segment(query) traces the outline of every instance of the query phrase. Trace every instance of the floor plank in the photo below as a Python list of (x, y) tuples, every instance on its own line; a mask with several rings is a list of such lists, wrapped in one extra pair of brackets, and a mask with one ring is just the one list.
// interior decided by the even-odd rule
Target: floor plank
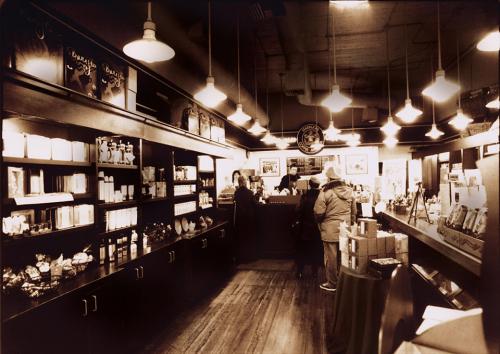
[(143, 351), (149, 353), (263, 353), (267, 354), (292, 353), (326, 353), (325, 334), (325, 310), (333, 305), (334, 296), (319, 289), (317, 280), (306, 276), (299, 280), (294, 277), (292, 261), (279, 260), (275, 261), (265, 260), (241, 266), (229, 282), (209, 298), (199, 303), (178, 315), (170, 323), (165, 323), (165, 327)]

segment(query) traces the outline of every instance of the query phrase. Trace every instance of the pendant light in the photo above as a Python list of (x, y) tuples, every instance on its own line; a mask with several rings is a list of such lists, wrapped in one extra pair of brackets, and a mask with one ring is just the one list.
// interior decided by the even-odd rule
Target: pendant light
[[(460, 130), (464, 130), (473, 120), (468, 116), (464, 114), (461, 105), (461, 93), (459, 89), (458, 94), (458, 107), (457, 111), (456, 116), (452, 118), (449, 122), (455, 129)], [(457, 39), (457, 80), (460, 85), (460, 60), (459, 47), (458, 36)]]
[(408, 61), (408, 46), (407, 29), (407, 25), (405, 25), (405, 63), (406, 71), (405, 69), (406, 77), (406, 93), (405, 106), (400, 110), (396, 114), (397, 117), (401, 119), (405, 123), (410, 123), (414, 122), (416, 118), (422, 114), (422, 111), (412, 106), (412, 103), (409, 92), (409, 84)]
[(398, 139), (393, 136), (387, 136), (383, 141), (384, 145), (389, 148), (394, 148), (397, 144), (399, 141)]
[[(336, 66), (336, 55), (335, 34), (335, 30), (334, 15), (332, 10), (332, 27), (333, 49), (333, 54), (334, 84), (335, 85), (331, 86), (330, 81), (330, 68), (329, 71), (329, 87), (331, 87), (330, 94), (323, 100), (321, 104), (326, 107), (332, 112), (340, 112), (352, 102), (352, 99), (340, 93), (340, 88), (337, 83)], [(328, 36), (328, 38), (329, 66), (330, 64), (330, 42)], [(327, 30), (327, 37), (328, 35), (328, 28)]]
[(240, 49), (239, 26), (239, 15), (237, 21), (237, 69), (238, 91), (238, 101), (236, 110), (233, 114), (228, 117), (228, 121), (229, 120), (239, 125), (243, 125), (251, 119), (249, 115), (243, 112), (243, 107), (241, 103), (240, 77)]
[(388, 96), (388, 121), (381, 129), (387, 137), (394, 137), (401, 128), (398, 124), (395, 123), (392, 116), (391, 105), (391, 99), (390, 76), (390, 72), (389, 49), (389, 28), (386, 31), (386, 50), (387, 72)]
[[(351, 132), (346, 134), (342, 134), (341, 136), (342, 140), (344, 140), (348, 146), (354, 147), (360, 145), (360, 134), (354, 132), (354, 107), (351, 107)], [(355, 97), (353, 95), (353, 90), (354, 82), (351, 86), (351, 97)]]
[(496, 52), (500, 51), (500, 33), (498, 30), (488, 33), (477, 45), (477, 49), (481, 51)]
[(497, 111), (500, 107), (500, 104), (499, 97), (498, 95), (496, 98), (486, 104), (486, 108), (493, 109), (497, 109)]
[(283, 106), (283, 99), (284, 95), (283, 84), (283, 78), (284, 74), (280, 72), (280, 83), (281, 87), (280, 98), (280, 108), (281, 128), (281, 137), (276, 137), (275, 139), (275, 143), (278, 148), (278, 149), (283, 150), (287, 148), (289, 146), (288, 142), (284, 139), (283, 134), (284, 117)]
[(349, 9), (368, 8), (369, 6), (369, 1), (367, 0), (330, 0), (330, 3), (342, 9)]
[(214, 108), (228, 97), (221, 91), (215, 88), (215, 80), (212, 74), (211, 46), (211, 0), (208, 0), (208, 76), (206, 80), (206, 87), (201, 90), (194, 95), (194, 98), (199, 101), (206, 106), (210, 108)]
[(253, 62), (254, 66), (254, 89), (255, 111), (255, 119), (253, 125), (247, 131), (254, 135), (259, 135), (267, 131), (266, 130), (266, 129), (262, 127), (259, 123), (257, 119), (258, 105), (258, 86), (257, 75), (256, 62), (256, 58), (255, 49), (254, 52)]
[[(321, 140), (320, 142), (319, 138), (315, 140), (315, 141), (311, 146), (314, 150), (319, 151), (324, 148), (324, 144)], [(317, 131), (320, 131), (321, 129), (318, 124), (318, 106), (314, 106), (315, 112), (315, 124)]]
[[(444, 134), (443, 132), (438, 129), (435, 120), (435, 104), (433, 100), (432, 101), (432, 118), (433, 122), (431, 128), (431, 130), (424, 135), (434, 140), (438, 139), (438, 138)], [(432, 55), (431, 58), (431, 82), (433, 79), (433, 70)]]
[(269, 119), (268, 122), (267, 129), (265, 134), (261, 139), (261, 141), (268, 145), (274, 144), (276, 142), (276, 138), (270, 133), (270, 128), (269, 130), (270, 125), (269, 104), (269, 90), (268, 69), (268, 61), (266, 56), (266, 114)]
[(151, 10), (151, 2), (148, 2), (148, 14), (143, 26), (144, 33), (142, 38), (128, 43), (123, 47), (123, 51), (126, 55), (135, 59), (149, 63), (170, 60), (175, 56), (175, 51), (168, 45), (156, 39), (156, 24), (152, 21)]
[(437, 13), (438, 21), (437, 25), (438, 45), (438, 69), (435, 75), (435, 80), (426, 88), (421, 92), (426, 96), (439, 103), (447, 101), (450, 98), (459, 90), (459, 86), (452, 82), (445, 79), (445, 72), (442, 67), (441, 56), (441, 47), (440, 24), (440, 7), (438, 1), (437, 6)]

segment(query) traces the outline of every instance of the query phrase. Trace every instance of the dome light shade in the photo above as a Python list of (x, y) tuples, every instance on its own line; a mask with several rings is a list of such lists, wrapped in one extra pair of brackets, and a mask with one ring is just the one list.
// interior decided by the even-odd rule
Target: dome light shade
[(429, 137), (434, 140), (438, 139), (440, 136), (444, 135), (444, 133), (438, 129), (435, 123), (431, 125), (433, 126), (432, 127), (431, 130), (424, 135), (428, 137)]
[(352, 101), (352, 99), (340, 93), (340, 89), (338, 85), (333, 85), (331, 94), (326, 97), (321, 103), (321, 105), (327, 108), (332, 112), (340, 112), (349, 105)]
[(405, 106), (400, 110), (396, 113), (396, 116), (406, 123), (410, 123), (414, 122), (416, 118), (422, 114), (422, 111), (412, 106), (412, 102), (409, 98), (405, 100)]
[(500, 107), (500, 103), (498, 95), (497, 98), (491, 101), (486, 104), (486, 107), (490, 109), (499, 109)]
[(397, 144), (399, 141), (398, 139), (393, 136), (387, 136), (383, 141), (384, 145), (389, 148), (394, 148)]
[(148, 15), (147, 19), (144, 23), (143, 29), (144, 31), (142, 38), (128, 43), (123, 47), (123, 52), (128, 56), (138, 60), (150, 63), (169, 60), (175, 56), (175, 51), (168, 45), (156, 39), (156, 26), (151, 17), (151, 2), (148, 2)]
[(481, 51), (485, 51), (498, 52), (500, 49), (500, 33), (499, 31), (495, 31), (486, 35), (477, 45), (477, 49)]
[(390, 116), (389, 115), (387, 123), (380, 129), (389, 137), (390, 136), (395, 136), (395, 134), (402, 128), (397, 124), (395, 123), (392, 116)]
[(242, 104), (238, 102), (237, 107), (235, 113), (234, 113), (228, 117), (228, 120), (232, 121), (238, 125), (242, 125), (251, 120), (251, 117), (247, 114), (243, 112)]
[(473, 119), (463, 113), (463, 109), (459, 108), (455, 117), (452, 118), (449, 122), (449, 124), (453, 126), (455, 129), (459, 130), (463, 130), (467, 127), (469, 123), (473, 122)]
[(327, 141), (335, 141), (340, 140), (340, 136), (339, 135), (341, 131), (335, 127), (333, 123), (333, 118), (330, 122), (329, 127), (323, 132), (324, 136)]
[(346, 134), (342, 134), (341, 136), (341, 139), (346, 142), (346, 144), (352, 147), (360, 145), (360, 135), (357, 133), (350, 133)]
[(215, 107), (228, 97), (221, 91), (214, 87), (214, 77), (208, 76), (206, 82), (206, 87), (201, 90), (194, 95), (194, 98), (206, 106), (210, 108)]
[(261, 141), (265, 143), (266, 145), (270, 145), (274, 143), (276, 138), (272, 135), (271, 135), (269, 130), (267, 130), (265, 135), (261, 139)]
[(275, 139), (275, 143), (277, 148), (281, 150), (285, 150), (289, 145), (284, 139), (276, 138)]
[(437, 70), (436, 73), (435, 81), (423, 90), (422, 93), (424, 95), (439, 103), (446, 101), (456, 94), (460, 88), (460, 86), (450, 81), (446, 80), (444, 70)]
[(266, 130), (266, 129), (261, 126), (258, 122), (258, 121), (255, 120), (253, 124), (247, 131), (254, 135), (259, 135), (267, 131)]

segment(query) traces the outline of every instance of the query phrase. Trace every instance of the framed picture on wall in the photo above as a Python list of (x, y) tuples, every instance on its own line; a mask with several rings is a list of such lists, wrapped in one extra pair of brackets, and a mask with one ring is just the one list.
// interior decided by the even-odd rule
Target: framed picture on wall
[(261, 158), (259, 161), (259, 166), (260, 176), (267, 177), (278, 177), (280, 174), (280, 159), (278, 158)]
[(368, 159), (367, 155), (363, 155), (359, 154), (361, 155), (346, 155), (345, 159), (346, 161), (346, 174), (349, 175), (353, 175), (368, 174)]

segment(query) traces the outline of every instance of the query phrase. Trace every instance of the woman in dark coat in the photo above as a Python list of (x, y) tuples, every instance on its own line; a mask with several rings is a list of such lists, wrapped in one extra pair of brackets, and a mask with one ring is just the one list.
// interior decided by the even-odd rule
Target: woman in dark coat
[(238, 187), (234, 194), (235, 210), (235, 217), (234, 219), (236, 235), (236, 248), (238, 260), (239, 263), (244, 263), (252, 261), (257, 258), (257, 242), (255, 230), (256, 206), (256, 201), (252, 191), (247, 188), (247, 180), (245, 176), (240, 176), (238, 179)]
[(297, 252), (296, 256), (297, 272), (296, 274), (298, 278), (302, 277), (305, 264), (310, 264), (313, 277), (316, 277), (318, 268), (322, 263), (323, 255), (322, 253), (323, 249), (320, 232), (314, 213), (314, 206), (317, 198), (320, 192), (319, 188), (320, 182), (316, 176), (312, 176), (309, 181), (310, 188), (306, 193), (302, 195), (298, 210), (299, 218), (299, 227), (297, 245)]

